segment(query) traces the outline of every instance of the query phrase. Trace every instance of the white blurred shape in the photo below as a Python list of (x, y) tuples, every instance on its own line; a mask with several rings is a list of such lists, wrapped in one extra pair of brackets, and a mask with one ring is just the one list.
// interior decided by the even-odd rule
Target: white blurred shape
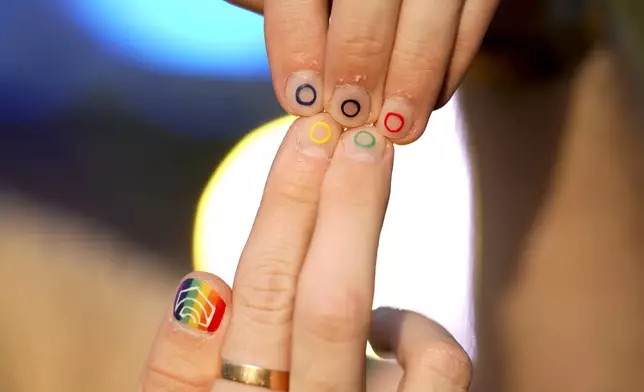
[[(457, 107), (454, 101), (433, 114), (424, 136), (418, 141), (408, 146), (396, 146), (393, 182), (388, 212), (384, 223), (378, 255), (374, 307), (385, 306), (410, 309), (430, 317), (442, 324), (453, 334), (470, 354), (474, 355), (471, 277), (472, 253), (471, 229), (472, 211), (470, 180), (464, 141), (459, 126)], [(281, 141), (294, 118), (288, 117), (268, 124), (252, 133), (238, 145), (215, 173), (202, 197), (197, 216), (195, 235), (195, 268), (217, 274), (229, 284), (233, 283), (235, 269), (256, 213), (270, 166)]]

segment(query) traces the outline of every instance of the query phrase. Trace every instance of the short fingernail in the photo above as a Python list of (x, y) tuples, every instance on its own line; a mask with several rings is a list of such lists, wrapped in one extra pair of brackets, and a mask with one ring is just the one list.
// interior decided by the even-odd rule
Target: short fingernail
[(290, 75), (287, 81), (285, 94), (289, 111), (292, 114), (302, 116), (310, 116), (319, 113), (323, 110), (322, 78), (321, 74), (315, 71), (298, 71)]
[(330, 105), (330, 113), (336, 121), (347, 127), (364, 125), (369, 118), (371, 107), (371, 97), (368, 91), (361, 87), (349, 85), (336, 86)]
[(332, 157), (338, 137), (341, 132), (339, 125), (331, 120), (329, 114), (321, 114), (301, 121), (298, 125), (297, 136), (297, 145), (299, 150), (304, 154), (312, 156), (327, 157)]
[(208, 282), (193, 278), (188, 278), (182, 282), (179, 288), (175, 299), (173, 315), (176, 320), (181, 323), (186, 324), (198, 330), (212, 333), (216, 331), (219, 327), (226, 309), (226, 304), (218, 293)]
[(386, 146), (386, 142), (382, 136), (376, 133), (375, 128), (371, 127), (366, 127), (346, 132), (343, 136), (343, 140), (344, 154), (347, 156), (357, 160), (368, 162), (376, 162), (380, 161), (384, 153)]
[(383, 105), (379, 119), (377, 123), (377, 127), (379, 132), (386, 137), (392, 139), (398, 139), (407, 136), (411, 130), (413, 115), (413, 108), (407, 100), (402, 98), (388, 98)]

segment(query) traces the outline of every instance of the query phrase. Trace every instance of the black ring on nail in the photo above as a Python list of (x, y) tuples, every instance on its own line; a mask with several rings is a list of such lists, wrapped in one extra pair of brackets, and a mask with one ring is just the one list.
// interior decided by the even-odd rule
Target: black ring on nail
[[(317, 98), (317, 94), (316, 90), (312, 85), (307, 83), (308, 84), (303, 84), (299, 86), (296, 90), (295, 94), (296, 102), (301, 105), (306, 106), (311, 106), (316, 102)], [(304, 89), (308, 89), (312, 92), (313, 96), (311, 100), (307, 101), (303, 101), (300, 96), (300, 94)]]
[[(344, 115), (349, 118), (353, 118), (357, 116), (360, 113), (361, 107), (360, 103), (357, 100), (351, 99), (344, 101), (341, 106), (341, 110), (343, 114)], [(356, 105), (357, 109), (352, 115), (348, 114), (345, 110), (345, 105), (352, 103)]]

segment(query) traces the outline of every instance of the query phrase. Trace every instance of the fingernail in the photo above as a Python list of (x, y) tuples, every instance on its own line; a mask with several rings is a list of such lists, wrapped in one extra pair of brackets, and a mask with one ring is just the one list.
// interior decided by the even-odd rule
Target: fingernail
[(370, 112), (371, 96), (367, 90), (361, 87), (349, 85), (337, 86), (333, 95), (329, 111), (333, 118), (341, 124), (347, 127), (364, 125), (369, 118)]
[(329, 118), (328, 114), (322, 114), (317, 116), (311, 117), (301, 121), (301, 124), (298, 124), (297, 137), (297, 145), (300, 152), (307, 155), (321, 157), (332, 157), (338, 137), (341, 132), (340, 126)]
[(310, 116), (319, 113), (323, 110), (322, 77), (319, 72), (311, 71), (298, 71), (290, 75), (286, 84), (286, 98), (289, 111), (292, 114), (302, 116)]
[(177, 292), (174, 304), (174, 318), (181, 323), (186, 324), (198, 330), (213, 333), (219, 328), (226, 308), (226, 304), (218, 293), (205, 281), (192, 278), (188, 278), (182, 282)]
[(404, 98), (388, 98), (383, 105), (379, 119), (377, 123), (377, 127), (379, 132), (386, 137), (392, 139), (397, 139), (402, 138), (408, 135), (411, 129), (413, 117), (413, 110), (410, 104)]
[(343, 137), (344, 152), (346, 156), (359, 160), (367, 162), (379, 162), (385, 152), (386, 142), (382, 136), (376, 133), (374, 127), (369, 127), (367, 128), (361, 128), (351, 131), (346, 132)]

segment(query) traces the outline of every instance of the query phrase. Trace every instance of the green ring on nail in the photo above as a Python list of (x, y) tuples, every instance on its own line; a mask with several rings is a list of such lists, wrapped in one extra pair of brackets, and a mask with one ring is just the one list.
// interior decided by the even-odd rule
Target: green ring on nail
[[(376, 139), (374, 135), (369, 132), (363, 130), (356, 133), (354, 137), (354, 143), (358, 146), (362, 148), (369, 148), (373, 147), (376, 143)], [(372, 140), (368, 143), (362, 143), (358, 140), (361, 134), (362, 134), (368, 135), (371, 139)]]

